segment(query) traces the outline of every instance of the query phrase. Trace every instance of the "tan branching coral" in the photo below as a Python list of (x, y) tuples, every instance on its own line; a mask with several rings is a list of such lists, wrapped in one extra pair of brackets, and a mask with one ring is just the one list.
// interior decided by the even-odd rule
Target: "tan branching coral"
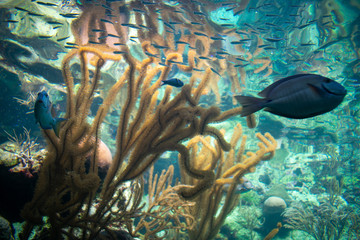
[(5, 151), (1, 151), (3, 159), (8, 159), (8, 166), (13, 168), (8, 169), (11, 172), (20, 172), (29, 178), (33, 177), (33, 174), (38, 172), (41, 166), (43, 160), (42, 151), (39, 151), (39, 145), (36, 141), (38, 139), (32, 139), (30, 134), (30, 130), (23, 127), (24, 133), (18, 135), (13, 129), (13, 133), (4, 132), (8, 135), (9, 142), (3, 145)]
[[(71, 239), (96, 239), (101, 233), (115, 237), (115, 231), (126, 227), (131, 234), (139, 235), (140, 230), (146, 229), (145, 238), (156, 237), (160, 231), (188, 229), (190, 239), (209, 239), (214, 237), (238, 198), (236, 187), (242, 180), (243, 175), (252, 171), (260, 161), (272, 156), (277, 142), (269, 135), (256, 135), (261, 141), (258, 152), (244, 156), (246, 136), (242, 136), (241, 127), (237, 126), (229, 144), (224, 138), (224, 133), (211, 125), (241, 113), (242, 108), (238, 107), (222, 112), (218, 107), (212, 106), (206, 108), (199, 106), (200, 97), (210, 89), (219, 94), (215, 77), (219, 75), (209, 60), (196, 58), (199, 54), (208, 56), (215, 41), (209, 37), (214, 35), (214, 29), (205, 23), (205, 19), (194, 12), (198, 8), (191, 0), (184, 13), (178, 13), (178, 7), (162, 3), (145, 5), (139, 0), (120, 7), (127, 8), (114, 15), (120, 23), (111, 23), (106, 19), (109, 6), (102, 6), (89, 3), (84, 6), (84, 12), (72, 25), (76, 47), (64, 57), (62, 70), (67, 92), (66, 121), (61, 128), (59, 138), (50, 130), (43, 131), (48, 144), (46, 155), (33, 198), (21, 211), (26, 222), (21, 238), (26, 239), (35, 225), (41, 225), (45, 215), (50, 228), (43, 232), (44, 238), (59, 239), (65, 237)], [(116, 132), (116, 151), (104, 181), (98, 177), (100, 133), (101, 126), (120, 93), (124, 95)], [(172, 187), (168, 184), (173, 173), (172, 169), (158, 177), (150, 179), (148, 211), (143, 209), (141, 203), (144, 187), (142, 176), (165, 151), (178, 151), (183, 185)], [(103, 66), (108, 62), (121, 61), (126, 65), (124, 72), (103, 97), (103, 102), (91, 120), (88, 118), (95, 94), (98, 90)], [(180, 71), (192, 73), (189, 83), (175, 94), (170, 86), (161, 86), (175, 64)], [(143, 50), (144, 56), (136, 59), (126, 42), (123, 26), (136, 31), (138, 40), (143, 44), (136, 51)], [(81, 75), (80, 84), (75, 86), (71, 65), (76, 62), (80, 63)], [(176, 42), (171, 21), (184, 23), (179, 28), (181, 39)], [(135, 23), (127, 22), (127, 11), (134, 11)], [(225, 73), (226, 61), (216, 61), (216, 65)], [(131, 181), (131, 194), (127, 195), (123, 183)], [(175, 225), (168, 224), (168, 209), (176, 212), (171, 218)], [(145, 217), (136, 226), (132, 226), (136, 217)], [(197, 151), (200, 141), (203, 145), (200, 156)], [(233, 68), (230, 74), (234, 79), (238, 75)], [(185, 33), (188, 26), (192, 26), (192, 34)], [(226, 185), (230, 185), (226, 194), (222, 195)], [(161, 15), (163, 26), (156, 20)], [(242, 143), (238, 151), (237, 145), (240, 138)], [(195, 227), (193, 219), (200, 219)], [(220, 206), (220, 200), (225, 200), (224, 206)], [(190, 140), (189, 146), (185, 146), (185, 141)], [(118, 42), (109, 41), (115, 37)], [(187, 200), (195, 200), (195, 205)], [(240, 91), (238, 83), (235, 88)]]
[[(190, 151), (190, 163), (192, 167), (198, 171), (206, 171), (215, 184), (211, 184), (192, 197), (195, 204), (191, 209), (191, 213), (197, 220), (197, 226), (189, 231), (189, 238), (198, 240), (207, 239), (213, 239), (219, 231), (227, 216), (232, 210), (238, 202), (240, 194), (236, 192), (237, 185), (243, 182), (242, 178), (246, 173), (255, 171), (255, 166), (262, 160), (270, 159), (273, 155), (277, 145), (275, 140), (270, 134), (266, 133), (265, 136), (259, 133), (256, 135), (261, 142), (258, 142), (259, 150), (254, 153), (250, 151), (244, 156), (246, 137), (242, 133), (242, 129), (239, 123), (235, 128), (230, 143), (230, 150), (225, 154), (218, 142), (212, 142), (210, 137), (196, 136), (189, 141), (187, 147)], [(182, 171), (182, 175), (181, 182), (188, 185), (198, 185), (199, 180), (189, 175)], [(190, 188), (190, 191), (195, 188)]]
[[(98, 47), (86, 46), (71, 51), (63, 60), (63, 71), (68, 93), (66, 117), (68, 119), (61, 129), (59, 139), (49, 130), (43, 131), (49, 143), (48, 152), (39, 179), (33, 200), (25, 206), (22, 212), (23, 216), (28, 220), (27, 230), (42, 222), (42, 216), (48, 216), (52, 228), (50, 229), (51, 237), (55, 239), (62, 235), (74, 236), (74, 231), (80, 231), (85, 238), (91, 239), (102, 231), (110, 231), (107, 226), (111, 224), (119, 224), (136, 213), (131, 211), (125, 214), (118, 212), (123, 218), (115, 217), (111, 214), (113, 206), (123, 201), (119, 188), (124, 181), (136, 179), (157, 160), (164, 151), (178, 151), (181, 155), (181, 167), (186, 173), (199, 180), (190, 193), (187, 189), (179, 189), (180, 194), (185, 198), (194, 196), (208, 188), (214, 183), (214, 173), (207, 171), (193, 169), (189, 162), (189, 153), (186, 147), (181, 144), (184, 140), (199, 134), (214, 136), (220, 149), (227, 150), (231, 148), (217, 129), (209, 126), (212, 122), (225, 120), (230, 117), (240, 113), (241, 108), (237, 108), (221, 113), (217, 107), (204, 108), (197, 106), (200, 97), (210, 78), (211, 70), (207, 69), (202, 80), (197, 86), (185, 85), (175, 97), (171, 97), (172, 87), (165, 88), (164, 96), (159, 102), (157, 99), (160, 82), (166, 78), (170, 68), (166, 66), (151, 68), (152, 58), (148, 58), (140, 62), (136, 60), (130, 55), (128, 50), (123, 56), (128, 65), (124, 75), (113, 85), (90, 125), (87, 118), (94, 94), (98, 86), (101, 68), (107, 60), (118, 61), (120, 55), (104, 53)], [(122, 108), (117, 133), (117, 149), (112, 164), (102, 185), (97, 175), (98, 155), (95, 146), (99, 145), (99, 134), (100, 126), (108, 112), (119, 90), (125, 86), (125, 81), (127, 88), (127, 101)], [(75, 93), (73, 79), (70, 69), (71, 62), (79, 56), (82, 76), (80, 88)], [(95, 200), (95, 194), (101, 186), (101, 193), (95, 212), (90, 211), (92, 205)], [(95, 71), (91, 80), (89, 74), (89, 55), (94, 59)], [(89, 169), (85, 168), (86, 158), (92, 152)], [(152, 84), (152, 78), (159, 73), (160, 77)], [(139, 201), (134, 201), (132, 209), (137, 209)], [(132, 120), (130, 116), (134, 110), (136, 114)], [(169, 54), (168, 59), (172, 59), (176, 56)], [(24, 230), (24, 237), (29, 232)]]
[[(180, 231), (191, 230), (194, 226), (196, 221), (194, 216), (190, 215), (190, 207), (194, 205), (194, 203), (180, 198), (177, 192), (181, 185), (171, 186), (172, 184), (174, 169), (172, 164), (167, 170), (163, 170), (159, 177), (158, 174), (153, 175), (154, 167), (151, 167), (149, 177), (147, 203), (146, 210), (133, 231), (132, 235), (138, 235), (140, 234), (142, 239), (169, 239), (167, 234), (169, 230), (175, 230), (178, 235)], [(157, 234), (162, 231), (161, 237)], [(141, 235), (141, 230), (146, 233)], [(132, 227), (128, 228), (132, 233)]]

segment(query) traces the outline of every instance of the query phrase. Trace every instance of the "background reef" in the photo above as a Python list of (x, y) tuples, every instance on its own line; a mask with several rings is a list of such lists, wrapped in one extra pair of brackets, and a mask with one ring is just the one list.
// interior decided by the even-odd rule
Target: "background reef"
[[(120, 1), (32, 1), (10, 0), (0, 2), (0, 80), (1, 84), (0, 135), (0, 192), (1, 232), (23, 239), (133, 239), (359, 239), (359, 159), (360, 7), (359, 1), (328, 0), (308, 1), (197, 1), (193, 0), (165, 1), (148, 0)], [(331, 78), (344, 85), (348, 93), (341, 105), (329, 113), (303, 120), (281, 118), (262, 111), (247, 118), (240, 118), (241, 109), (233, 96), (240, 94), (255, 94), (278, 79), (300, 73), (315, 73)], [(32, 110), (37, 94), (42, 89), (49, 93), (56, 117), (66, 117), (58, 139), (51, 130), (42, 130), (36, 125)], [(176, 77), (185, 83), (184, 87), (161, 86), (161, 81)]]

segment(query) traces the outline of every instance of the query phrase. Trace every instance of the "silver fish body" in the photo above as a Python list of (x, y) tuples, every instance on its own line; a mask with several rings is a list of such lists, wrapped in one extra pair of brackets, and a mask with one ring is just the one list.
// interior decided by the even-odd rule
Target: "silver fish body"
[(243, 110), (241, 116), (246, 116), (264, 108), (264, 110), (280, 116), (296, 119), (301, 119), (316, 116), (330, 111), (337, 107), (343, 100), (347, 92), (345, 88), (335, 81), (319, 75), (311, 74), (300, 74), (284, 78), (270, 85), (258, 94), (261, 98), (242, 96), (234, 96), (243, 107)]

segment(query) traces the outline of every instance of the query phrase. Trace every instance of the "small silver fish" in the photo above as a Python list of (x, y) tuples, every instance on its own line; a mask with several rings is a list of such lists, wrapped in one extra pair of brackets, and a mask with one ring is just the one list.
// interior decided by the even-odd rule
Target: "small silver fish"
[(332, 110), (338, 106), (343, 100), (347, 92), (345, 88), (335, 81), (319, 75), (311, 74), (299, 74), (284, 78), (272, 84), (259, 93), (258, 94), (261, 98), (246, 96), (235, 96), (236, 100), (244, 107), (240, 116), (247, 116), (264, 108), (264, 110), (277, 115), (289, 118), (298, 119), (303, 119), (323, 114)]
[(60, 124), (61, 122), (67, 120), (63, 118), (53, 118), (51, 111), (52, 111), (52, 105), (50, 101), (49, 97), (46, 91), (38, 92), (38, 96), (35, 103), (34, 111), (35, 115), (36, 123), (39, 123), (42, 129), (53, 129), (57, 137), (58, 135), (59, 137)]

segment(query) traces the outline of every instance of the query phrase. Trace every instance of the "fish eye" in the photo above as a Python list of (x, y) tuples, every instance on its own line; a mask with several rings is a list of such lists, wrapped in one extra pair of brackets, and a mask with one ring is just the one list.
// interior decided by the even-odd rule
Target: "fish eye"
[(326, 78), (325, 83), (330, 83), (331, 81), (331, 79)]

